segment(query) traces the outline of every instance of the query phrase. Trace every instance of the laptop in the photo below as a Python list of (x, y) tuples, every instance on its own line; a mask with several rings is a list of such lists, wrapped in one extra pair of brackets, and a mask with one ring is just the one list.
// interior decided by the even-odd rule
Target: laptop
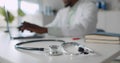
[(9, 34), (10, 38), (15, 39), (31, 39), (44, 38), (44, 34), (38, 34), (34, 32), (31, 32), (27, 30), (25, 30), (22, 32), (20, 31), (16, 28), (10, 28)]

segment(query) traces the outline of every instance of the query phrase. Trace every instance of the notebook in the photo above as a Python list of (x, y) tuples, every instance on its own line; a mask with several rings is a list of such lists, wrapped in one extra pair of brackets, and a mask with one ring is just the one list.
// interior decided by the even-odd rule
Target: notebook
[(120, 44), (120, 34), (113, 33), (103, 32), (96, 32), (96, 33), (88, 35), (85, 36), (86, 42), (89, 43), (103, 43), (116, 44)]

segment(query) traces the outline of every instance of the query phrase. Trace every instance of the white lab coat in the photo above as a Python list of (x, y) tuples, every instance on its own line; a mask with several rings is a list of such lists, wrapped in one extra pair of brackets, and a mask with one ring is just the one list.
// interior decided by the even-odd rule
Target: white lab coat
[(47, 26), (48, 28), (48, 34), (51, 35), (62, 37), (84, 37), (85, 34), (89, 34), (95, 32), (96, 28), (97, 18), (97, 8), (95, 3), (91, 2), (79, 2), (76, 4), (78, 8), (77, 7), (76, 12), (71, 16), (73, 17), (71, 17), (73, 21), (68, 24), (68, 21), (71, 21), (67, 19), (71, 19), (67, 17), (69, 16), (68, 15), (69, 11), (71, 8), (69, 7), (61, 9), (57, 14), (57, 15), (53, 22), (51, 23)]

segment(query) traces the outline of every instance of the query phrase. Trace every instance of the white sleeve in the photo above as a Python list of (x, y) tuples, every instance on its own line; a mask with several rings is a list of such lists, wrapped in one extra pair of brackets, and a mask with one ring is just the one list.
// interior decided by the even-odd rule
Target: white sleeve
[(54, 20), (53, 19), (53, 23), (52, 21), (51, 23), (47, 25), (48, 31), (49, 36), (50, 35), (57, 36), (63, 36), (63, 34), (61, 33), (63, 33), (60, 27), (59, 27), (56, 25), (60, 22), (58, 21), (61, 21), (61, 16), (62, 10), (60, 10), (57, 14)]
[(45, 27), (52, 27), (57, 25), (59, 19), (60, 22), (61, 11), (62, 10), (58, 11), (58, 12), (54, 20)]
[(84, 34), (89, 34), (95, 32), (96, 31), (97, 17), (98, 9), (95, 2), (89, 2), (86, 7), (85, 9), (84, 7), (84, 13), (81, 20), (82, 22), (82, 23), (86, 29), (86, 33)]

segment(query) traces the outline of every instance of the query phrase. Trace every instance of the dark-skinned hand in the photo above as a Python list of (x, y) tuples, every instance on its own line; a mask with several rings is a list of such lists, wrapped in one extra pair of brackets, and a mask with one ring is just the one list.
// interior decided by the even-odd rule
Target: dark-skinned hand
[(28, 30), (32, 32), (35, 32), (40, 34), (47, 33), (47, 28), (45, 27), (41, 27), (37, 25), (26, 22), (24, 22), (23, 21), (22, 26), (18, 27), (19, 31), (23, 31), (22, 32), (25, 30)]

